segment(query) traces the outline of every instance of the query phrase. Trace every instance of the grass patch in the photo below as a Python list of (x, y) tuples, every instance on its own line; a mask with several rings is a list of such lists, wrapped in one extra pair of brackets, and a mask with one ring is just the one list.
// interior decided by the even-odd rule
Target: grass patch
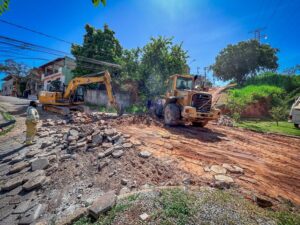
[(244, 120), (236, 124), (237, 126), (258, 132), (269, 132), (283, 134), (298, 136), (300, 136), (300, 129), (295, 128), (293, 123), (291, 123), (284, 121), (280, 121), (277, 127), (276, 122), (270, 121), (258, 121)]
[(104, 105), (100, 106), (99, 105), (98, 110), (99, 112), (112, 113), (117, 113), (117, 110), (115, 108), (111, 107), (103, 106)]
[[(93, 221), (91, 218), (86, 216), (81, 218), (72, 225), (93, 225), (91, 224), (98, 225), (111, 225), (114, 221), (114, 220), (119, 213), (123, 213), (125, 211), (129, 208), (130, 208), (132, 204), (130, 203), (120, 203), (115, 206), (109, 211), (105, 214), (101, 215), (97, 221)], [(129, 198), (128, 200), (130, 201)], [(131, 198), (133, 199), (135, 198)], [(134, 200), (130, 200), (132, 201)]]
[(3, 117), (6, 121), (14, 120), (14, 117), (8, 113), (6, 112), (1, 112), (1, 113)]
[(286, 211), (282, 211), (280, 212), (276, 212), (272, 213), (274, 218), (277, 220), (277, 224), (280, 225), (299, 225), (300, 223), (300, 215), (298, 214)]
[(159, 201), (160, 202), (162, 207), (161, 224), (174, 224), (174, 220), (176, 221), (175, 224), (182, 225), (186, 224), (189, 218), (193, 213), (195, 209), (193, 208), (195, 200), (196, 200), (195, 196), (184, 191), (179, 189), (173, 189), (169, 190), (163, 190), (160, 198)]
[[(123, 224), (125, 220), (127, 224), (148, 224), (171, 225), (200, 224), (257, 224), (258, 219), (261, 224), (270, 224), (287, 225), (293, 225), (300, 224), (300, 216), (294, 212), (286, 211), (275, 211), (261, 208), (249, 201), (245, 199), (234, 190), (225, 190), (208, 189), (197, 192), (190, 192), (179, 189), (165, 189), (158, 192), (154, 195), (144, 194), (132, 195), (123, 199), (114, 207), (108, 212), (100, 216), (99, 220), (95, 221), (85, 216), (73, 224), (76, 225), (102, 225)], [(138, 216), (145, 211), (150, 216), (146, 221), (142, 221)]]
[[(14, 128), (15, 124), (14, 123), (6, 127), (0, 132), (0, 136), (2, 136), (6, 134), (12, 130)], [(0, 112), (2, 115), (5, 121), (11, 121), (16, 119), (13, 116), (6, 112)]]
[(135, 114), (139, 113), (143, 113), (147, 112), (147, 110), (146, 106), (139, 105), (135, 104), (132, 104), (134, 105), (125, 108), (124, 111), (127, 113)]

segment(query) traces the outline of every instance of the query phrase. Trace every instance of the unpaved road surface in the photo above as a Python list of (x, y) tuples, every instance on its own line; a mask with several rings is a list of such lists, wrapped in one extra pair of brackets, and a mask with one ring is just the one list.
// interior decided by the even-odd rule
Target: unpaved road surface
[(291, 200), (295, 203), (300, 204), (300, 139), (268, 134), (261, 134), (236, 128), (224, 127), (219, 127), (215, 124), (210, 124), (205, 128), (197, 128), (188, 126), (176, 127), (150, 126), (130, 123), (127, 125), (122, 125), (117, 128), (123, 132), (132, 135), (132, 138), (136, 139), (142, 142), (147, 151), (151, 151), (157, 158), (167, 161), (173, 160), (178, 163), (179, 168), (198, 176), (209, 182), (212, 178), (211, 174), (205, 171), (205, 167), (214, 164), (222, 165), (224, 163), (234, 164), (244, 169), (244, 175), (234, 177), (235, 182), (240, 186), (250, 191), (259, 193), (277, 199), (287, 199)]

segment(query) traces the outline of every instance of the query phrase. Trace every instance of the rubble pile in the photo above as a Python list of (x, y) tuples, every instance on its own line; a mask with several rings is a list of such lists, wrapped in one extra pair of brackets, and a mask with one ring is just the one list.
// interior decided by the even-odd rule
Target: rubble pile
[(62, 119), (58, 120), (46, 119), (38, 130), (37, 139), (37, 143), (32, 146), (22, 148), (16, 152), (0, 158), (0, 197), (1, 201), (0, 208), (0, 224), (33, 224), (47, 208), (47, 202), (42, 200), (47, 196), (44, 192), (52, 181), (50, 176), (60, 168), (64, 168), (63, 164), (70, 160), (74, 161), (79, 158), (78, 154), (86, 154), (93, 155), (97, 159), (94, 163), (99, 171), (109, 164), (110, 158), (117, 159), (122, 157), (126, 151), (134, 146), (129, 139), (130, 135), (124, 135), (113, 128), (98, 114), (93, 115), (89, 115), (81, 113), (74, 113), (71, 119)]
[(221, 115), (219, 119), (217, 124), (220, 125), (224, 126), (233, 127), (234, 125), (234, 121), (230, 117), (225, 115)]

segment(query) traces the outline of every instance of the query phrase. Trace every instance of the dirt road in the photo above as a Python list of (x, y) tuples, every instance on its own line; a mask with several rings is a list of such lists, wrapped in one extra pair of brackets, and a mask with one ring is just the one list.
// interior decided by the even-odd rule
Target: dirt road
[(167, 161), (174, 161), (178, 163), (178, 167), (203, 179), (208, 182), (212, 179), (212, 175), (204, 170), (210, 165), (228, 163), (238, 165), (244, 169), (244, 173), (241, 177), (233, 175), (234, 179), (237, 184), (245, 189), (255, 193), (259, 193), (277, 199), (289, 199), (300, 205), (300, 139), (268, 134), (261, 134), (236, 128), (220, 127), (214, 124), (210, 124), (205, 128), (184, 127), (168, 128), (154, 125), (149, 126), (137, 124), (130, 124), (125, 126), (119, 126), (119, 130), (130, 135), (144, 144), (141, 148), (151, 152), (158, 158)]

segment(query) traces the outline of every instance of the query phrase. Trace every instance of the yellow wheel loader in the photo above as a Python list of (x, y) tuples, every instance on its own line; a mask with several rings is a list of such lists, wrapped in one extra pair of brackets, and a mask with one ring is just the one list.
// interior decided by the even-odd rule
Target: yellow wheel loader
[(194, 126), (204, 127), (210, 120), (218, 120), (220, 116), (220, 111), (212, 106), (212, 95), (206, 91), (202, 91), (195, 87), (195, 77), (190, 75), (181, 75), (177, 74), (172, 76), (168, 79), (168, 83), (167, 92), (165, 97), (158, 107), (155, 108), (155, 114), (164, 116), (164, 123), (167, 125), (177, 125), (181, 123), (189, 122)]
[(108, 71), (105, 71), (100, 73), (90, 75), (86, 75), (81, 77), (77, 77), (71, 80), (65, 90), (57, 91), (41, 91), (39, 94), (39, 102), (41, 103), (44, 110), (49, 111), (55, 112), (64, 115), (70, 114), (70, 110), (80, 110), (82, 109), (78, 106), (84, 103), (83, 91), (81, 90), (82, 93), (78, 93), (80, 92), (78, 87), (82, 85), (97, 83), (104, 84), (106, 88), (108, 98), (110, 105), (116, 109), (119, 115), (122, 114), (121, 106), (119, 107), (113, 94), (111, 83), (111, 77)]

